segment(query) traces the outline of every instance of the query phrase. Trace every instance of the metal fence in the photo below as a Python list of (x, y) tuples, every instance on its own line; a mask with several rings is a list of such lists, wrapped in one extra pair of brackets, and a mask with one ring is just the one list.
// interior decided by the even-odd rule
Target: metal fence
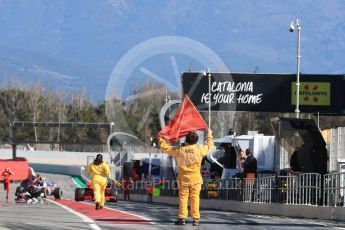
[[(296, 174), (284, 176), (268, 176), (251, 179), (234, 178), (226, 180), (210, 180), (204, 181), (200, 195), (201, 199), (209, 199), (232, 200), (245, 202), (266, 203), (279, 203), (301, 205), (326, 206), (344, 206), (345, 184), (345, 173), (335, 173), (323, 175), (315, 173), (306, 173), (302, 174)], [(163, 181), (156, 180), (152, 181), (137, 182), (132, 185), (131, 192), (138, 194), (148, 194), (151, 185), (151, 194), (153, 189), (160, 189), (159, 196), (178, 196), (177, 181)]]
[(332, 174), (327, 174), (323, 176), (323, 189), (324, 205), (327, 206), (344, 206), (345, 185), (345, 173), (334, 173)]
[[(246, 202), (269, 203), (276, 202), (290, 204), (301, 204), (316, 205), (321, 204), (321, 177), (319, 174), (309, 173), (307, 174), (303, 174), (287, 176), (270, 176), (251, 179), (245, 179), (235, 178), (227, 180), (211, 181), (205, 181), (206, 186), (203, 186), (202, 194), (202, 198), (213, 199), (236, 200)], [(216, 184), (216, 186), (208, 186), (211, 184)]]

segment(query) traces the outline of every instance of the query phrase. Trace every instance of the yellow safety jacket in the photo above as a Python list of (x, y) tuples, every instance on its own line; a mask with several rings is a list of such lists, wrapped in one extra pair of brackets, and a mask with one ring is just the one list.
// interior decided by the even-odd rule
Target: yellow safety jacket
[(161, 138), (159, 139), (160, 149), (166, 153), (176, 158), (177, 163), (178, 167), (178, 178), (181, 178), (185, 175), (197, 175), (195, 183), (202, 183), (201, 173), (200, 175), (201, 164), (202, 158), (210, 152), (214, 146), (213, 138), (211, 132), (208, 132), (205, 145), (198, 144), (179, 146), (171, 146), (165, 139)]
[(86, 167), (86, 172), (90, 174), (91, 178), (91, 180), (100, 180), (98, 179), (109, 177), (110, 173), (110, 170), (109, 165), (105, 162), (104, 162), (99, 165), (94, 165), (96, 164), (92, 163)]

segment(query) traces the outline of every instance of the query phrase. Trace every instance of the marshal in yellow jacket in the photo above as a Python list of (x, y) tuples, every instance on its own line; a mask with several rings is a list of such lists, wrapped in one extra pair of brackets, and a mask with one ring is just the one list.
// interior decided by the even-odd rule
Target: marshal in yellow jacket
[(90, 174), (91, 178), (91, 181), (93, 189), (94, 195), (95, 203), (103, 207), (105, 203), (105, 191), (107, 183), (107, 178), (110, 174), (110, 170), (109, 166), (106, 162), (102, 162), (99, 164), (95, 164), (95, 162), (94, 162), (87, 166), (86, 171), (86, 172)]
[(202, 183), (202, 179), (200, 171), (201, 169), (201, 162), (204, 157), (213, 149), (214, 145), (212, 134), (212, 130), (208, 130), (206, 141), (206, 143), (202, 145), (200, 144), (191, 144), (187, 143), (186, 145), (178, 146), (171, 146), (165, 139), (161, 138), (159, 139), (160, 149), (166, 153), (172, 156), (176, 159), (178, 167), (178, 176), (179, 198), (179, 219), (186, 219), (188, 215), (188, 193), (190, 196), (191, 215), (194, 220), (198, 220), (200, 217), (199, 208), (200, 200), (200, 192)]

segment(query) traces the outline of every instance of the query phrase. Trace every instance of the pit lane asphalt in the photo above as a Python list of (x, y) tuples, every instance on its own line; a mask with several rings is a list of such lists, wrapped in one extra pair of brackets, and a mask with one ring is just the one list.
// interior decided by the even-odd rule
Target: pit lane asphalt
[[(120, 201), (116, 204), (108, 203), (108, 207), (149, 218), (153, 225), (141, 225), (136, 223), (124, 225), (112, 224), (99, 224), (95, 225), (83, 221), (81, 217), (71, 213), (53, 203), (49, 202), (42, 204), (15, 204), (13, 200), (16, 184), (12, 184), (11, 191), (11, 200), (9, 204), (6, 204), (3, 190), (0, 191), (0, 230), (5, 229), (144, 229), (210, 229), (214, 230), (223, 229), (308, 229), (345, 229), (345, 223), (333, 221), (302, 219), (271, 216), (261, 216), (242, 213), (213, 211), (214, 210), (201, 210), (201, 216), (200, 227), (193, 227), (189, 218), (186, 226), (174, 226), (173, 224), (176, 219), (177, 209), (177, 205), (155, 204), (149, 204), (140, 202)], [(74, 196), (74, 189), (76, 186), (69, 176), (45, 174), (41, 175), (53, 182), (57, 182), (63, 190), (63, 198), (73, 200)], [(117, 221), (115, 216), (112, 222)]]

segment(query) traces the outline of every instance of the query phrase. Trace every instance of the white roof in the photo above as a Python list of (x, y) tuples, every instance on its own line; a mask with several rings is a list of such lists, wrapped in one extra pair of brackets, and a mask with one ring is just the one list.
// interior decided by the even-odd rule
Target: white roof
[(232, 135), (227, 135), (229, 136), (225, 136), (221, 138), (214, 139), (214, 142), (217, 143), (232, 143), (232, 139), (235, 137)]
[(255, 137), (270, 138), (273, 136), (256, 135), (246, 135), (236, 136), (232, 135), (229, 135), (225, 136), (221, 138), (214, 139), (214, 142), (217, 143), (232, 143), (233, 138), (234, 139), (238, 141), (245, 140), (250, 140), (254, 138)]

